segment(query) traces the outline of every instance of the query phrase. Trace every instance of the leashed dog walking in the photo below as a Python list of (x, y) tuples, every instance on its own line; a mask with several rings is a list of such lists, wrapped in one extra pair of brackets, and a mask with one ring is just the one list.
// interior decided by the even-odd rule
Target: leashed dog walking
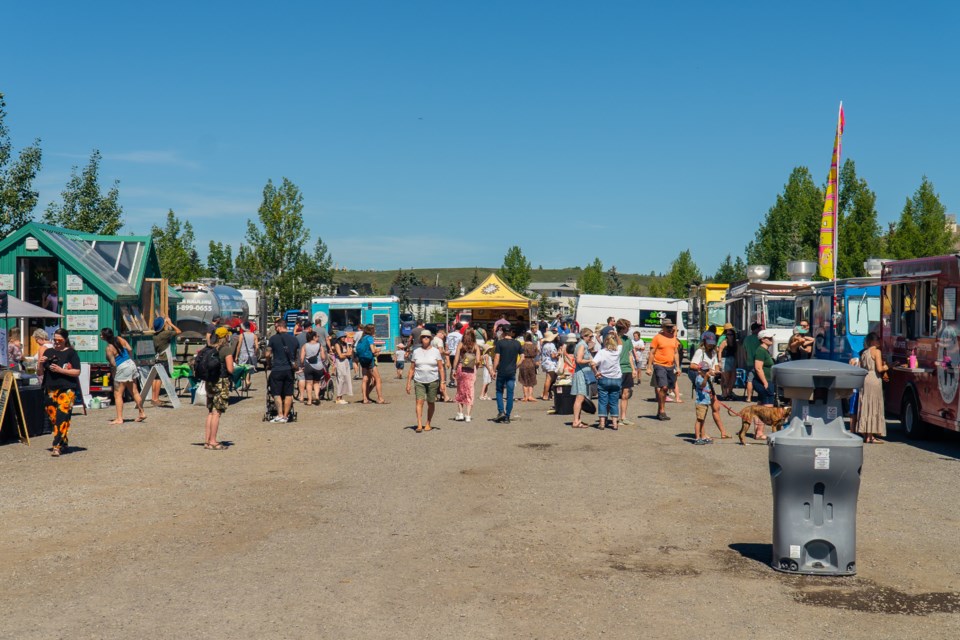
[(738, 413), (733, 411), (730, 407), (726, 407), (728, 412), (732, 416), (737, 416), (741, 418), (742, 424), (741, 428), (738, 434), (739, 441), (741, 445), (746, 445), (745, 439), (745, 435), (753, 424), (756, 419), (771, 428), (771, 432), (775, 432), (781, 430), (784, 423), (789, 417), (791, 413), (791, 407), (776, 407), (757, 405), (751, 405), (746, 407)]

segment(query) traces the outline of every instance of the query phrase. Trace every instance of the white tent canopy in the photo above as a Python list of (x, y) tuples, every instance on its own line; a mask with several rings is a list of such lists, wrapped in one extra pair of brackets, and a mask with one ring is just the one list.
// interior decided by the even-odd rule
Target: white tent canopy
[(8, 312), (5, 317), (14, 318), (29, 318), (52, 319), (63, 317), (61, 315), (38, 306), (23, 301), (11, 295), (8, 295)]

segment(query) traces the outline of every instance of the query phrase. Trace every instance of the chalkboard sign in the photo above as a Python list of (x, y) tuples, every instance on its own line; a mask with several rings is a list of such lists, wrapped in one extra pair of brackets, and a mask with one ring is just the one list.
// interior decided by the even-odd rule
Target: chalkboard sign
[(10, 409), (12, 412), (10, 418), (11, 423), (17, 423), (18, 435), (21, 441), (29, 445), (29, 437), (27, 434), (27, 426), (20, 398), (16, 380), (12, 372), (6, 372), (3, 377), (2, 385), (0, 385), (0, 431), (6, 423), (5, 416), (8, 405), (12, 404), (16, 406)]
[(373, 322), (375, 330), (375, 337), (385, 339), (390, 337), (389, 318), (389, 314), (379, 314), (373, 316)]

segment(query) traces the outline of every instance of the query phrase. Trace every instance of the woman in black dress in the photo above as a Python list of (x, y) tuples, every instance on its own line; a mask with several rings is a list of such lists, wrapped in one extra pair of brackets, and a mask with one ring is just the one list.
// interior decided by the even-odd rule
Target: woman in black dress
[(72, 411), (79, 389), (80, 361), (78, 355), (70, 344), (68, 331), (61, 328), (56, 330), (53, 337), (53, 347), (45, 350), (40, 362), (44, 372), (43, 386), (46, 393), (45, 408), (53, 430), (52, 456), (56, 457), (67, 450)]

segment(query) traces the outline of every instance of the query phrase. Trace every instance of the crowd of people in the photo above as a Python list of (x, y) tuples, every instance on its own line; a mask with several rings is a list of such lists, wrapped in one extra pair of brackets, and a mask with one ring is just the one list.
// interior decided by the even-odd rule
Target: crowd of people
[[(587, 428), (582, 416), (587, 405), (598, 417), (596, 428), (616, 430), (631, 423), (628, 410), (633, 393), (645, 374), (656, 395), (656, 420), (668, 421), (667, 404), (683, 402), (680, 388), (681, 348), (673, 323), (667, 318), (649, 345), (635, 332), (629, 336), (630, 320), (610, 317), (605, 326), (579, 328), (559, 320), (519, 327), (501, 318), (488, 336), (485, 329), (459, 323), (433, 333), (421, 322), (399, 341), (393, 355), (395, 379), (406, 379), (406, 392), (415, 396), (416, 432), (432, 431), (437, 402), (456, 403), (455, 421), (472, 422), (477, 382), (481, 385), (480, 400), (496, 400), (496, 423), (510, 424), (516, 402), (534, 403), (551, 400), (559, 384), (573, 397), (572, 428)], [(285, 321), (278, 320), (265, 348), (268, 390), (275, 404), (275, 423), (289, 422), (296, 397), (306, 406), (318, 406), (327, 387), (336, 404), (346, 404), (354, 392), (353, 382), (360, 380), (360, 402), (385, 404), (373, 324), (329, 335), (321, 323), (303, 320), (290, 332)], [(705, 425), (709, 415), (723, 439), (728, 438), (720, 412), (724, 401), (741, 400), (773, 407), (777, 395), (772, 383), (774, 333), (755, 324), (741, 341), (731, 324), (709, 328), (693, 348), (688, 373), (695, 410), (694, 444), (710, 444)], [(205, 423), (204, 448), (225, 450), (217, 436), (220, 418), (227, 410), (236, 365), (247, 366), (246, 387), (250, 384), (249, 376), (261, 360), (261, 343), (249, 322), (234, 328), (215, 321), (205, 337), (219, 364), (217, 379), (203, 381), (208, 413)], [(39, 328), (31, 337), (36, 342), (37, 372), (46, 395), (46, 412), (54, 431), (53, 455), (57, 457), (68, 444), (71, 410), (79, 390), (79, 359), (66, 330), (58, 329), (51, 339)], [(866, 382), (853, 408), (852, 428), (872, 444), (886, 435), (881, 381), (887, 369), (876, 333), (866, 337), (865, 349), (850, 362), (867, 370)], [(111, 367), (116, 416), (110, 424), (123, 424), (124, 397), (132, 397), (141, 423), (147, 416), (137, 383), (137, 366), (130, 343), (107, 328), (100, 332)], [(799, 322), (782, 358), (798, 360), (812, 357), (814, 346), (806, 321)], [(165, 317), (154, 321), (154, 345), (159, 361), (167, 357), (167, 348), (180, 330)], [(13, 367), (21, 365), (24, 351), (16, 328), (9, 333), (8, 358)], [(738, 350), (742, 348), (746, 363), (744, 396), (737, 398)], [(154, 406), (159, 405), (160, 381), (151, 389)], [(764, 424), (759, 423), (754, 438), (765, 441)], [(538, 372), (544, 374), (543, 387), (538, 386)]]

